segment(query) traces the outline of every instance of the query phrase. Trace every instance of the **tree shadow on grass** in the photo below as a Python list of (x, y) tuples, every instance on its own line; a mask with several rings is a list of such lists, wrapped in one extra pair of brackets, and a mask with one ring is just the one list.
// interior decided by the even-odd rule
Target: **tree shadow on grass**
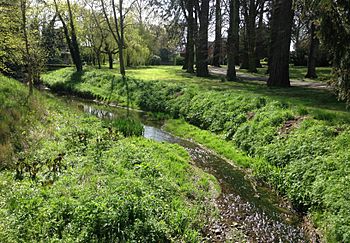
[(85, 72), (86, 71), (79, 71), (81, 72), (76, 71), (72, 73), (69, 80), (70, 80), (70, 84), (74, 84), (75, 85), (83, 82), (82, 78)]

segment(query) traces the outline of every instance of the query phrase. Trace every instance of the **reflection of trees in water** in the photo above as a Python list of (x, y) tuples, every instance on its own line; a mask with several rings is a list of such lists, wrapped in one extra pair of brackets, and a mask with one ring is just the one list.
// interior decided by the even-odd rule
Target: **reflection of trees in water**
[(93, 108), (95, 107), (84, 105), (83, 108), (84, 112), (91, 114), (99, 118), (106, 118), (110, 119), (115, 118), (115, 114), (114, 114), (111, 112), (103, 110), (97, 109)]

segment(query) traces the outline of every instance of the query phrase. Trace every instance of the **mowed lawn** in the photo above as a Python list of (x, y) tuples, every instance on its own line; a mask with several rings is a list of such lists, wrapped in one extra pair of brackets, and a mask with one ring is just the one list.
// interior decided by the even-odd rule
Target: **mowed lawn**
[[(310, 109), (312, 113), (321, 110), (332, 113), (334, 116), (338, 116), (342, 119), (350, 120), (350, 115), (344, 102), (339, 101), (334, 93), (330, 90), (307, 87), (275, 88), (269, 88), (263, 82), (259, 83), (251, 83), (253, 82), (243, 80), (239, 82), (227, 82), (220, 76), (213, 75), (207, 78), (203, 78), (197, 77), (193, 74), (186, 73), (180, 66), (155, 66), (149, 67), (127, 69), (127, 75), (133, 78), (148, 81), (153, 81), (157, 80), (174, 83), (184, 84), (195, 89), (206, 91), (210, 90), (223, 91), (228, 91), (239, 95), (254, 96), (265, 96), (272, 99), (293, 104), (303, 109)], [(293, 73), (297, 76), (305, 72), (305, 67), (300, 68), (291, 68), (291, 75), (293, 78)], [(330, 78), (330, 68), (321, 68), (324, 77)]]

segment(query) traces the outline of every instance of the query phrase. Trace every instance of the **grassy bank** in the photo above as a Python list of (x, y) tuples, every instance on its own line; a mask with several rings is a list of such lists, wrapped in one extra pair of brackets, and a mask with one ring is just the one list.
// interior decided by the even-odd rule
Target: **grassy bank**
[(23, 150), (33, 138), (30, 133), (35, 127), (38, 124), (40, 116), (44, 113), (44, 110), (40, 108), (40, 99), (27, 99), (28, 91), (25, 87), (18, 82), (14, 82), (10, 79), (5, 77), (0, 74), (0, 170), (10, 168), (14, 168), (14, 164), (13, 161), (15, 154)]
[[(183, 72), (179, 68), (165, 67), (129, 70), (129, 84), (133, 106), (150, 111), (165, 112), (176, 118), (181, 117), (191, 124), (199, 128), (217, 134), (213, 138), (210, 133), (184, 127), (183, 123), (173, 125), (183, 130), (180, 135), (187, 136), (191, 132), (202, 142), (226, 157), (234, 159), (242, 165), (253, 168), (257, 176), (267, 181), (290, 199), (297, 208), (309, 214), (328, 242), (350, 241), (350, 212), (348, 204), (349, 192), (350, 130), (348, 125), (350, 121), (350, 116), (343, 103), (337, 101), (330, 91), (302, 88), (284, 89), (280, 88), (270, 89), (262, 85), (254, 84), (222, 82), (214, 77), (206, 79), (194, 77)], [(57, 91), (66, 91), (89, 96), (116, 103), (125, 104), (125, 87), (118, 76), (107, 70), (88, 69), (76, 79), (72, 69), (63, 69), (56, 72), (47, 74), (44, 78), (45, 83)], [(244, 159), (246, 155), (251, 159)]]
[[(1, 90), (6, 92), (5, 103), (1, 103), (1, 112), (7, 116), (5, 120), (1, 115), (0, 125), (24, 136), (4, 141), (12, 145), (14, 141), (26, 141), (25, 145), (11, 150), (11, 156), (7, 160), (10, 165), (0, 172), (0, 242), (53, 242), (57, 241), (72, 242), (97, 242), (132, 241), (155, 242), (176, 241), (197, 242), (201, 240), (201, 230), (208, 219), (215, 211), (215, 207), (210, 204), (210, 199), (218, 195), (218, 187), (214, 178), (189, 165), (190, 158), (186, 151), (177, 145), (165, 145), (138, 137), (125, 138), (122, 134), (134, 134), (132, 126), (125, 127), (125, 121), (108, 123), (87, 115), (77, 109), (70, 107), (54, 98), (44, 97), (38, 93), (30, 99), (28, 107), (22, 105), (26, 89), (14, 80), (1, 77)], [(19, 112), (12, 118), (12, 110)], [(8, 138), (7, 133), (2, 133), (3, 138)], [(140, 129), (134, 123), (135, 131)]]

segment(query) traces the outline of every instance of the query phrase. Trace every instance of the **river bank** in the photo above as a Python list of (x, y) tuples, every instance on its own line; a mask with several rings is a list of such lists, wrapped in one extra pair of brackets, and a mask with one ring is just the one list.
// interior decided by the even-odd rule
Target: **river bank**
[(6, 114), (7, 119), (0, 118), (2, 138), (7, 138), (6, 126), (13, 136), (5, 142), (14, 145), (17, 140), (21, 146), (15, 147), (11, 152), (6, 165), (0, 173), (0, 242), (63, 241), (67, 242), (86, 241), (92, 242), (109, 241), (138, 241), (157, 242), (172, 241), (199, 242), (203, 237), (203, 229), (208, 218), (215, 217), (216, 207), (212, 202), (218, 195), (220, 190), (215, 178), (191, 165), (188, 153), (178, 145), (163, 144), (140, 137), (125, 138), (119, 130), (108, 122), (84, 113), (79, 107), (69, 106), (55, 97), (43, 95), (36, 91), (33, 97), (26, 97), (27, 88), (16, 81), (8, 78), (0, 77), (1, 103), (1, 114)]
[[(348, 126), (349, 116), (347, 112), (343, 111), (328, 98), (328, 105), (320, 101), (327, 96), (326, 91), (303, 89), (276, 90), (260, 92), (251, 85), (221, 83), (211, 79), (203, 80), (202, 84), (187, 76), (188, 85), (182, 77), (176, 83), (176, 77), (172, 77), (172, 81), (150, 80), (131, 80), (129, 85), (134, 107), (156, 112), (164, 112), (173, 117), (182, 117), (188, 122), (198, 127), (215, 133), (222, 139), (229, 141), (236, 150), (251, 158), (248, 162), (243, 160), (241, 166), (248, 167), (252, 169), (257, 177), (269, 183), (278, 191), (289, 198), (297, 209), (308, 214), (311, 219), (329, 242), (347, 241), (350, 224), (350, 216), (345, 201), (349, 194), (348, 171), (350, 131)], [(44, 79), (51, 88), (57, 91), (67, 91), (78, 94), (82, 92), (98, 99), (122, 105), (126, 98), (126, 92), (118, 77), (107, 71), (88, 70), (76, 80), (69, 70), (60, 70), (60, 72), (48, 74)], [(277, 92), (287, 95), (285, 101), (277, 97)], [(305, 99), (298, 96), (298, 92), (303, 95), (311, 95)], [(292, 99), (287, 96), (297, 97)], [(331, 110), (332, 106), (336, 111)]]

